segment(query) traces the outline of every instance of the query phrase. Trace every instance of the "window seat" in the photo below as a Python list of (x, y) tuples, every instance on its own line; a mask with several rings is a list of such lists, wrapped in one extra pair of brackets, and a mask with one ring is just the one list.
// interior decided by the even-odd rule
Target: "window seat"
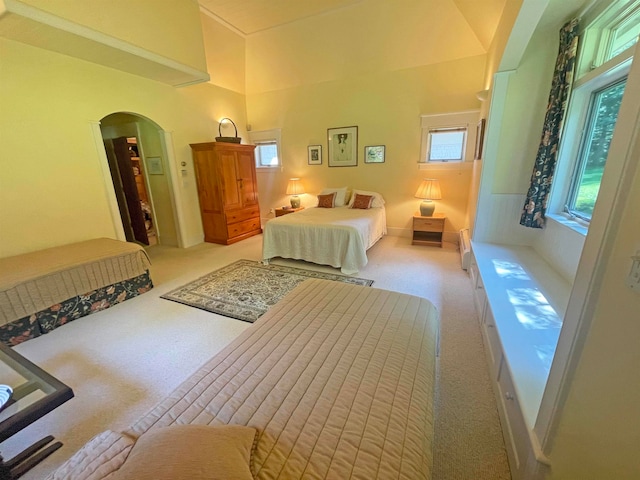
[(518, 479), (518, 472), (523, 471), (530, 458), (541, 460), (536, 444), (532, 439), (532, 434), (546, 385), (572, 286), (562, 277), (531, 247), (471, 242), (470, 274), (473, 283), (475, 303), (479, 314), (492, 381), (497, 399), (513, 476)]

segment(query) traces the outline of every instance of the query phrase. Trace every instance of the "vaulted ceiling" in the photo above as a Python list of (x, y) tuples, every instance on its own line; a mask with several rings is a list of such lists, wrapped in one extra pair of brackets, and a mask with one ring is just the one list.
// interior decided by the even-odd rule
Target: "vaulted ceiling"
[[(243, 35), (248, 35), (294, 22), (310, 17), (325, 14), (340, 9), (365, 2), (388, 1), (399, 1), (397, 0), (247, 0), (199, 0), (201, 7), (213, 16)], [(451, 2), (461, 13), (483, 46), (488, 48), (498, 25), (506, 0), (439, 0), (443, 2)], [(404, 2), (414, 0), (399, 0)]]

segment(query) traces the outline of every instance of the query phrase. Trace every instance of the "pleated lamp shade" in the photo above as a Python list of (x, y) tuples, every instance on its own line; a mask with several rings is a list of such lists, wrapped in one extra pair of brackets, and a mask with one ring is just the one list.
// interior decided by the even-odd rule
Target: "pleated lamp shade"
[(291, 200), (290, 198), (292, 208), (300, 208), (300, 199), (297, 195), (305, 193), (304, 188), (300, 179), (301, 178), (290, 178), (287, 185), (286, 192), (287, 195), (292, 195)]
[(441, 190), (439, 182), (437, 179), (424, 179), (416, 192), (415, 197), (424, 199), (420, 206), (420, 210), (421, 216), (432, 216), (435, 209), (435, 202), (432, 200), (438, 200), (442, 198)]

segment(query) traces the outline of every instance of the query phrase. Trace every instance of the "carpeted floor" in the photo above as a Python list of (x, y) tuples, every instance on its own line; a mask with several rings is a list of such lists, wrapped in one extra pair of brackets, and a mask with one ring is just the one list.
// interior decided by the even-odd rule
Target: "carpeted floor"
[(218, 314), (253, 323), (270, 308), (300, 283), (310, 278), (318, 278), (371, 287), (374, 281), (355, 277), (322, 272), (274, 264), (265, 265), (260, 262), (242, 259), (225, 266), (161, 296), (163, 298)]
[[(122, 430), (142, 415), (250, 324), (170, 301), (162, 300), (160, 296), (206, 274), (240, 259), (261, 259), (261, 235), (230, 246), (204, 244), (185, 250), (155, 246), (148, 249), (152, 260), (152, 277), (156, 286), (152, 291), (106, 310), (83, 318), (17, 346), (16, 350), (73, 388), (75, 397), (0, 445), (3, 457), (8, 458), (43, 436), (52, 434), (65, 445), (22, 478), (26, 480), (41, 480), (95, 435), (107, 429)], [(490, 383), (477, 316), (474, 309), (470, 282), (466, 273), (460, 269), (458, 253), (453, 245), (446, 244), (444, 248), (412, 246), (409, 238), (386, 236), (368, 252), (369, 263), (357, 276), (375, 280), (375, 287), (399, 291), (428, 298), (441, 311), (441, 336), (436, 411), (433, 480), (507, 480), (510, 476), (495, 400)], [(336, 269), (293, 261), (275, 260), (276, 264), (339, 274)]]

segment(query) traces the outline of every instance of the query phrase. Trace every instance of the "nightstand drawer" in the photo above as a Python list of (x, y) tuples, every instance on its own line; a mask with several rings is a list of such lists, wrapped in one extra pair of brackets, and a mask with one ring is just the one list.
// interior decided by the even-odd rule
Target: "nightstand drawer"
[(444, 218), (426, 217), (413, 217), (413, 231), (438, 232), (442, 232), (444, 229)]

